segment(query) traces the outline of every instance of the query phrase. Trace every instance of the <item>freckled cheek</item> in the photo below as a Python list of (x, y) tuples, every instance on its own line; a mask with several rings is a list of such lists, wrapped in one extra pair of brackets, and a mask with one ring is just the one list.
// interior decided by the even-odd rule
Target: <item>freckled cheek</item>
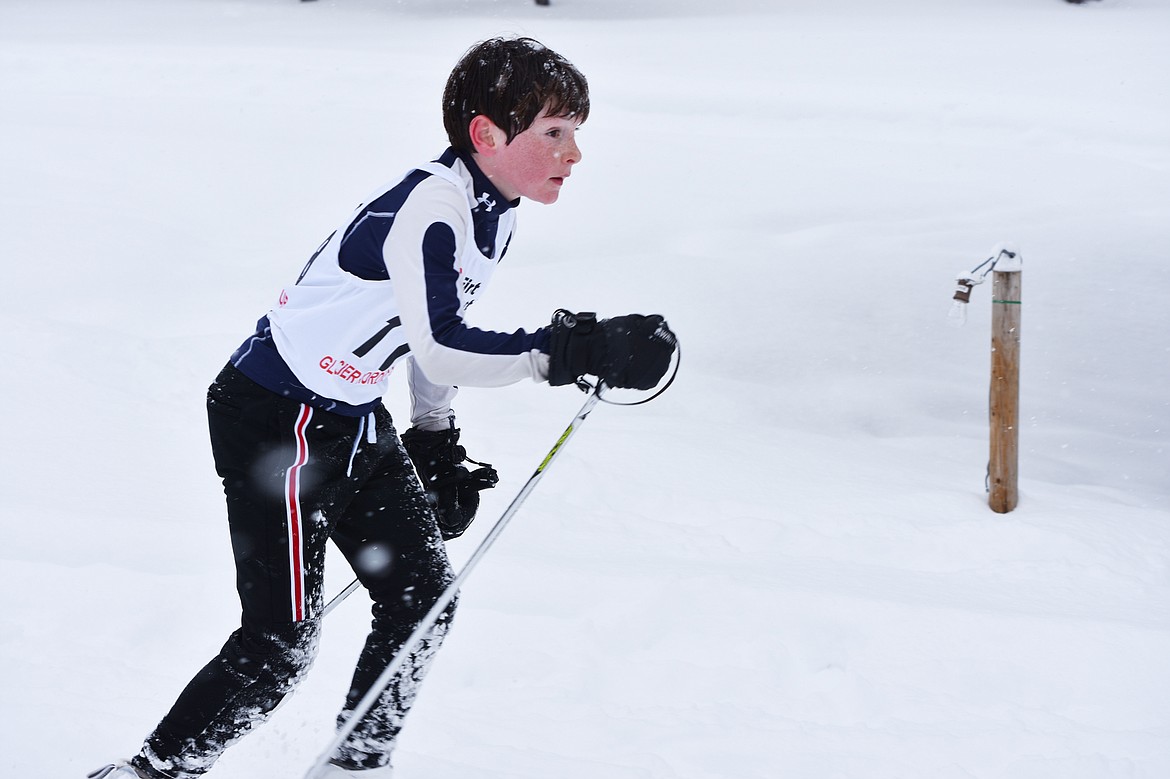
[(525, 181), (531, 183), (538, 183), (543, 181), (552, 175), (549, 171), (549, 166), (536, 159), (530, 159), (525, 161), (519, 170), (520, 177)]
[(522, 190), (535, 191), (536, 189), (543, 190), (549, 178), (556, 175), (561, 168), (560, 156), (565, 153), (563, 149), (555, 149), (540, 143), (524, 143), (519, 141), (511, 148), (515, 153), (511, 160), (511, 167), (515, 182)]

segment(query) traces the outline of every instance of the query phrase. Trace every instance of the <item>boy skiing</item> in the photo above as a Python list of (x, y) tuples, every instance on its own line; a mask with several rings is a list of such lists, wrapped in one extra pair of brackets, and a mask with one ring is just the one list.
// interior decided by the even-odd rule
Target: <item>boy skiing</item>
[[(228, 745), (261, 723), (307, 671), (318, 645), (326, 542), (335, 542), (374, 601), (372, 627), (338, 721), (342, 723), (454, 577), (442, 541), (461, 535), (475, 516), (479, 491), (496, 483), (490, 465), (469, 473), (451, 405), (457, 385), (499, 386), (527, 379), (563, 386), (588, 373), (613, 387), (652, 388), (665, 374), (677, 342), (661, 316), (628, 315), (605, 320), (558, 311), (547, 327), (503, 333), (469, 327), (463, 314), (483, 291), (508, 247), (521, 198), (552, 204), (580, 156), (574, 133), (590, 112), (587, 81), (571, 63), (532, 39), (494, 39), (471, 48), (452, 71), (443, 94), (443, 116), (451, 147), (363, 205), (324, 242), (208, 389), (208, 418), (214, 458), (225, 492), (243, 618), (216, 657), (197, 673), (133, 759), (94, 772), (99, 779), (194, 779), (209, 770)], [(378, 702), (316, 778), (389, 778), (392, 748), (421, 681), (451, 622), (453, 603)], [(388, 377), (403, 362), (409, 376), (412, 427), (400, 439), (381, 399)]]

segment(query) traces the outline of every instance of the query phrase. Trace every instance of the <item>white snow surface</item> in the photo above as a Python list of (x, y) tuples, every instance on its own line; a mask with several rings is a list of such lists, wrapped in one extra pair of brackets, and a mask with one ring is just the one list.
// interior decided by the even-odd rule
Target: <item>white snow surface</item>
[[(206, 438), (203, 392), (222, 364), (337, 221), (371, 190), (444, 149), (438, 99), (448, 70), (471, 43), (496, 34), (531, 34), (571, 58), (590, 78), (594, 109), (579, 138), (585, 156), (555, 206), (522, 205), (517, 239), (473, 321), (497, 329), (540, 326), (554, 309), (663, 312), (680, 335), (684, 356), (676, 385), (648, 406), (597, 408), (464, 588), (459, 616), (403, 734), (395, 760), (402, 779), (896, 779), (1166, 779), (1170, 770), (1170, 6), (1162, 0), (720, 0), (435, 0), (5, 0), (0, 6), (0, 328), (4, 359), (0, 649), (0, 776), (73, 777), (135, 751), (193, 673), (214, 654), (239, 617), (222, 498)], [(991, 286), (976, 287), (965, 329), (946, 326), (954, 280), (1007, 240), (1023, 252), (1020, 507), (1006, 516), (989, 511), (985, 494)], [(310, 677), (264, 727), (233, 746), (209, 777), (299, 777), (326, 744), (369, 620), (362, 593), (327, 618), (321, 655)], [(462, 392), (456, 409), (470, 453), (502, 472), (471, 532), (448, 548), (460, 566), (583, 402), (575, 389), (527, 385)], [(329, 558), (327, 596), (352, 578), (339, 556)], [(406, 398), (398, 376), (386, 403), (403, 420)]]

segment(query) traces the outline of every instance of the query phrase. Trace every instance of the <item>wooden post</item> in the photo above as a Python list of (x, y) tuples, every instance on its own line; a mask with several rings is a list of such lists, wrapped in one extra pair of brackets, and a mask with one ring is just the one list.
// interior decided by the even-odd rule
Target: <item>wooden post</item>
[(996, 513), (1007, 513), (1016, 508), (1018, 500), (1019, 379), (1022, 263), (1017, 252), (1012, 258), (1005, 257), (996, 264), (993, 277), (992, 343), (991, 367), (990, 414), (989, 506)]

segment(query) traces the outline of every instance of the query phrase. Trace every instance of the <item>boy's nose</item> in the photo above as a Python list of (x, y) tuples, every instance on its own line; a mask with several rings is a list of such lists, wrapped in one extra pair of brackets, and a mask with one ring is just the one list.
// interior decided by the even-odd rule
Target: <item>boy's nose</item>
[(581, 160), (582, 154), (575, 140), (576, 139), (570, 141), (569, 150), (563, 157), (564, 161), (570, 164), (575, 164)]

